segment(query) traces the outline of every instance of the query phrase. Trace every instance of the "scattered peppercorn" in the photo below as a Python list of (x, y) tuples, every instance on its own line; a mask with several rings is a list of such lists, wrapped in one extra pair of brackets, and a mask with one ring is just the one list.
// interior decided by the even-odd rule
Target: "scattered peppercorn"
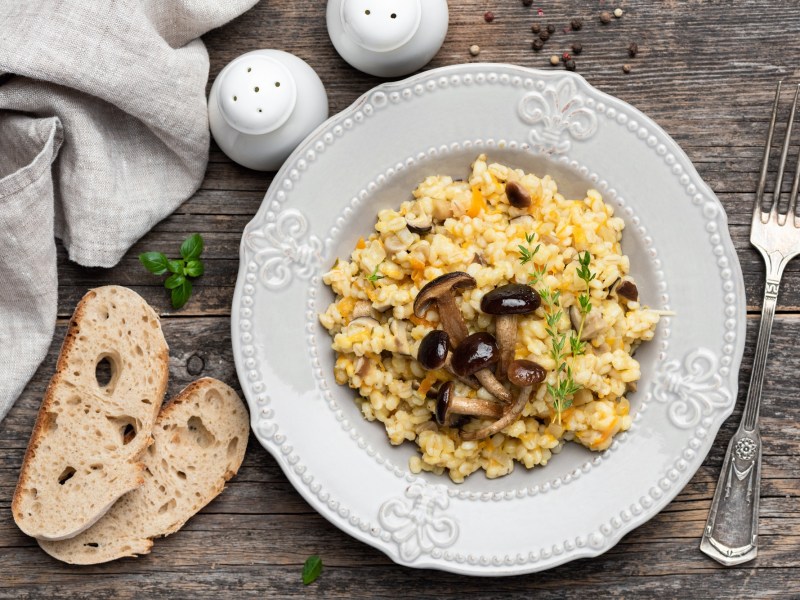
[(522, 0), (523, 7), (524, 6), (529, 7), (533, 4), (533, 0)]
[(550, 58), (550, 64), (554, 66), (557, 66), (560, 62), (558, 55), (552, 55)]
[(583, 24), (583, 20), (579, 18), (576, 18), (571, 20), (570, 25), (572, 30), (577, 31), (582, 29)]
[(538, 38), (533, 40), (532, 45), (532, 49), (537, 52), (541, 50), (544, 46), (544, 42), (540, 39), (539, 40)]
[(613, 12), (615, 18), (620, 18), (622, 17), (624, 13), (622, 9), (620, 8), (616, 8)]
[(582, 44), (579, 42), (574, 42), (571, 47), (574, 54), (577, 55), (581, 54), (582, 50)]
[(631, 58), (635, 58), (638, 53), (638, 44), (634, 42), (631, 42), (628, 47), (628, 53)]
[(627, 74), (631, 72), (631, 65), (627, 64), (624, 64), (622, 68), (623, 72)]
[(531, 25), (531, 31), (538, 34), (540, 32), (541, 28), (539, 23), (535, 23)]
[(484, 14), (484, 19), (487, 23), (491, 23), (495, 18), (494, 12), (488, 11)]
[(555, 26), (551, 24), (548, 24), (546, 27), (547, 32), (550, 34), (551, 34), (555, 33)]
[(610, 13), (606, 11), (603, 11), (600, 15), (600, 20), (602, 24), (606, 24), (610, 23), (611, 19), (612, 18)]
[(480, 47), (476, 44), (470, 46), (469, 51), (472, 56), (477, 56), (480, 52)]
[(565, 62), (571, 59), (571, 55), (567, 52), (564, 52), (561, 57), (561, 60)]
[(572, 59), (570, 59), (565, 61), (565, 68), (569, 71), (575, 71), (576, 69), (576, 62)]
[(543, 41), (548, 41), (550, 37), (550, 33), (549, 33), (545, 30), (539, 32), (539, 38)]

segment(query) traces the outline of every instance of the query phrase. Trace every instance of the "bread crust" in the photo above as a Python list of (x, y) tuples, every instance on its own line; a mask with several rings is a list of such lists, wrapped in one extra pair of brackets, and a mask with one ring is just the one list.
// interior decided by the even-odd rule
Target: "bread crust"
[[(152, 441), (151, 431), (166, 391), (168, 378), (169, 350), (161, 330), (159, 317), (142, 297), (131, 290), (118, 286), (105, 286), (88, 291), (78, 304), (70, 320), (57, 361), (55, 373), (49, 383), (44, 395), (23, 461), (12, 501), (12, 513), (17, 524), (23, 532), (35, 538), (57, 540), (72, 537), (87, 529), (100, 519), (119, 497), (142, 484), (144, 480), (142, 474), (144, 466), (140, 458)], [(87, 314), (106, 295), (117, 296), (125, 301), (134, 303), (148, 319), (144, 327), (150, 326), (154, 331), (154, 347), (149, 349), (151, 357), (150, 362), (154, 365), (149, 424), (137, 432), (135, 443), (123, 461), (128, 467), (115, 482), (115, 494), (89, 514), (74, 523), (61, 522), (59, 526), (47, 527), (41, 522), (33, 524), (31, 515), (24, 515), (28, 503), (24, 497), (34, 484), (31, 469), (37, 461), (37, 456), (47, 438), (48, 430), (54, 415), (53, 411), (57, 396), (66, 388), (73, 385), (69, 376), (70, 360), (85, 342), (81, 339), (82, 329), (88, 322)]]
[(238, 472), (245, 455), (249, 432), (249, 416), (243, 402), (229, 386), (215, 379), (203, 378), (190, 384), (163, 407), (154, 427), (155, 443), (143, 457), (146, 483), (123, 497), (94, 526), (71, 539), (60, 541), (38, 541), (43, 550), (58, 560), (73, 564), (95, 564), (150, 552), (154, 538), (168, 535), (177, 531), (194, 515), (223, 491), (225, 483)]

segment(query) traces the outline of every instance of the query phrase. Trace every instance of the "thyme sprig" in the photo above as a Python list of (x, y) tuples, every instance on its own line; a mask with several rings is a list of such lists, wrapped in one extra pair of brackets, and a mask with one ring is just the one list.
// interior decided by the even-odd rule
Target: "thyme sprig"
[(560, 304), (560, 292), (542, 288), (538, 292), (546, 308), (545, 311), (546, 331), (551, 339), (551, 346), (550, 355), (557, 367), (556, 385), (547, 383), (546, 388), (553, 401), (553, 407), (556, 412), (557, 422), (561, 424), (561, 413), (572, 405), (572, 396), (581, 389), (580, 385), (575, 383), (570, 366), (565, 362), (566, 354), (564, 350), (567, 338), (566, 333), (560, 333), (558, 327), (563, 314)]
[[(529, 249), (536, 237), (536, 232), (524, 235), (528, 246), (519, 245), (520, 263), (524, 265), (532, 262), (534, 257), (538, 252), (540, 250), (541, 244), (537, 244), (533, 250)], [(540, 282), (546, 271), (546, 266), (544, 265), (539, 266), (533, 265), (533, 270), (528, 281), (532, 285), (536, 285)]]
[(591, 299), (589, 294), (590, 288), (590, 283), (597, 275), (590, 270), (591, 256), (588, 250), (582, 254), (578, 253), (578, 258), (579, 266), (576, 271), (577, 275), (586, 283), (586, 292), (579, 295), (578, 300), (581, 319), (577, 334), (570, 337), (570, 344), (572, 355), (577, 356), (585, 354), (585, 342), (581, 341), (586, 318), (592, 308)]

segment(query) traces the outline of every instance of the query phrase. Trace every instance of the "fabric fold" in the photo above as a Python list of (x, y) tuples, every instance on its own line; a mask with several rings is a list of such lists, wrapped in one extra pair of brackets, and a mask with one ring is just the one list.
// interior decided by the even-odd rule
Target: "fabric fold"
[[(199, 36), (241, 14), (255, 4), (257, 0), (28, 0), (21, 2), (0, 2), (0, 191), (0, 309), (10, 326), (0, 325), (0, 353), (15, 351), (14, 366), (0, 365), (0, 420), (46, 352), (54, 326), (57, 286), (53, 237), (61, 238), (71, 260), (85, 266), (112, 267), (134, 243), (193, 194), (201, 184), (207, 164), (210, 140), (205, 92), (209, 68), (208, 54)], [(29, 340), (21, 334), (24, 327), (33, 332)]]
[(22, 115), (0, 116), (0, 281), (0, 417), (1, 421), (46, 354), (54, 331), (57, 307), (56, 249), (53, 234), (54, 205), (51, 164), (55, 159), (63, 140), (63, 131), (60, 121), (54, 117), (39, 119)]

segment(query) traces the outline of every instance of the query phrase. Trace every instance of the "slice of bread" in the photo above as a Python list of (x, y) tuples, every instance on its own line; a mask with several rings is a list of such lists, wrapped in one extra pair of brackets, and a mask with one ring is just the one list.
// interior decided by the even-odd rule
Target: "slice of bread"
[(72, 564), (96, 564), (124, 557), (148, 553), (153, 545), (153, 538), (174, 533), (191, 517), (223, 490), (225, 482), (236, 474), (244, 458), (249, 432), (248, 412), (237, 395), (230, 387), (215, 379), (203, 378), (189, 385), (163, 408), (154, 428), (154, 442), (144, 454), (145, 484), (125, 495), (94, 526), (75, 537), (64, 541), (39, 541), (40, 546), (54, 558)]
[(13, 518), (23, 532), (38, 539), (57, 540), (69, 538), (90, 527), (123, 495), (143, 483), (141, 457), (151, 441), (151, 432), (165, 394), (168, 377), (169, 354), (158, 316), (139, 295), (124, 287), (108, 286), (89, 291), (79, 303), (70, 322), (53, 377), (43, 399), (22, 466), (12, 505)]

